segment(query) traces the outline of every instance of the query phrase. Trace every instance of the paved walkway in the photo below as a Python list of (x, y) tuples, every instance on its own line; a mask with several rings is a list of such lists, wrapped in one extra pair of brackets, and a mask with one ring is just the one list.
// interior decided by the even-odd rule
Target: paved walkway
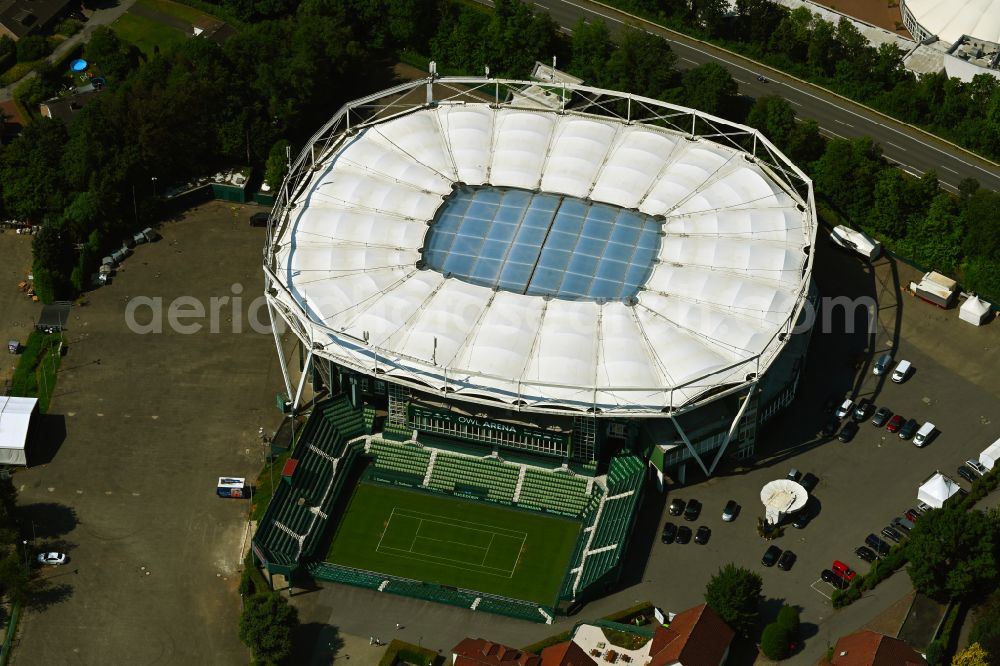
[[(96, 10), (92, 13), (81, 31), (61, 43), (46, 59), (50, 62), (55, 62), (69, 51), (75, 48), (78, 44), (87, 42), (95, 29), (99, 26), (104, 26), (112, 24), (134, 4), (137, 0), (120, 0), (118, 4)], [(18, 81), (6, 87), (0, 89), (0, 101), (7, 101), (12, 99), (13, 91), (24, 81), (36, 75), (32, 70)]]

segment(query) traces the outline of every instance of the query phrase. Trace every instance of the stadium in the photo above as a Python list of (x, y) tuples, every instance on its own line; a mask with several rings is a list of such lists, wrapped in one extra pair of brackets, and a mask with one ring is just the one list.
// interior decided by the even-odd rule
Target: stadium
[[(816, 220), (811, 182), (757, 131), (701, 112), (619, 92), (587, 87), (540, 65), (534, 82), (432, 75), (346, 104), (311, 140), (291, 166), (272, 213), (264, 256), (266, 290), (272, 321), (283, 321), (300, 341), (302, 375), (294, 384), (276, 331), (290, 412), (310, 411), (253, 542), (254, 558), (269, 576), (312, 577), (543, 622), (613, 588), (619, 577), (645, 487), (684, 480), (690, 465), (710, 476), (724, 457), (753, 458), (758, 427), (793, 399), (812, 327), (805, 306), (815, 295), (811, 279)], [(310, 406), (299, 405), (306, 380), (322, 390)]]

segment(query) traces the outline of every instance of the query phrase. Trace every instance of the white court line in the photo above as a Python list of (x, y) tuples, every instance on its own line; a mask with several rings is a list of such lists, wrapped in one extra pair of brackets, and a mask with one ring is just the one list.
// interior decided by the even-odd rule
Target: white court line
[[(491, 538), (490, 542), (486, 548), (486, 552), (484, 554), (483, 559), (480, 564), (482, 566), (484, 565), (485, 561), (489, 554), (490, 548), (492, 547), (495, 536), (495, 532)], [(516, 565), (516, 559), (515, 562)]]
[[(385, 547), (378, 552), (391, 554), (406, 559), (445, 566), (471, 572), (495, 576), (508, 579), (512, 578), (514, 570), (508, 570), (497, 567), (479, 566), (481, 565), (462, 566), (459, 561), (432, 555), (407, 551), (390, 547)], [(497, 572), (504, 572), (506, 575), (489, 570), (493, 569)]]
[[(506, 532), (510, 535), (514, 535), (526, 537), (526, 532), (497, 527), (487, 524), (463, 520), (447, 516), (425, 513), (412, 510), (402, 509), (398, 511), (400, 516), (422, 519), (429, 519), (433, 522), (438, 522), (448, 526), (452, 526), (456, 523), (463, 523), (466, 525), (473, 525), (481, 527), (490, 528), (476, 530), (495, 534), (502, 534)], [(394, 507), (393, 514), (398, 510)], [(477, 529), (475, 528), (463, 528), (466, 529)]]
[[(445, 543), (463, 546), (463, 547), (484, 550), (488, 551), (488, 547), (478, 546), (473, 545), (462, 542), (446, 540), (423, 536), (418, 534), (414, 538), (414, 542), (418, 539), (432, 541), (440, 543)], [(414, 552), (411, 544), (410, 552)]]

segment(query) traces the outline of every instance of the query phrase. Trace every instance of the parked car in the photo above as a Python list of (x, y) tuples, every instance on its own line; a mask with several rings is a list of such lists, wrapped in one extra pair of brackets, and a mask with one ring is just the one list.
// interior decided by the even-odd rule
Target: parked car
[(709, 540), (711, 535), (711, 531), (708, 527), (703, 525), (698, 528), (695, 535), (694, 539), (695, 543), (702, 545), (707, 544), (708, 540)]
[(969, 467), (963, 465), (957, 468), (957, 472), (959, 476), (971, 483), (975, 483), (979, 478)]
[(897, 517), (891, 521), (891, 526), (907, 535), (915, 526), (914, 523), (908, 519)]
[(691, 541), (692, 535), (692, 531), (688, 526), (684, 525), (680, 525), (677, 530), (677, 533), (675, 539), (675, 543), (680, 544), (686, 544)]
[(824, 569), (821, 573), (821, 579), (832, 586), (842, 590), (848, 587), (850, 583), (829, 569)]
[(907, 519), (914, 523), (917, 521), (920, 515), (920, 512), (913, 508), (906, 510), (904, 515), (906, 519)]
[(969, 467), (976, 475), (981, 477), (986, 474), (989, 470), (982, 464), (976, 459), (970, 459), (966, 461), (965, 465)]
[(869, 548), (865, 546), (861, 546), (855, 550), (855, 554), (862, 560), (870, 563), (874, 561), (877, 557), (875, 552)]
[(880, 407), (875, 413), (871, 421), (871, 424), (877, 427), (882, 427), (893, 415), (892, 411), (885, 407)]
[(792, 524), (793, 528), (798, 529), (804, 529), (811, 521), (814, 516), (814, 512), (812, 507), (808, 502), (803, 508), (796, 512)]
[(661, 535), (661, 542), (664, 544), (669, 544), (673, 542), (677, 534), (677, 526), (671, 522), (667, 522), (664, 526)]
[(873, 374), (878, 376), (883, 374), (888, 370), (892, 363), (892, 353), (884, 353), (879, 358), (873, 367)]
[(890, 550), (890, 546), (885, 541), (871, 532), (865, 539), (865, 544), (873, 550), (880, 556), (884, 556), (888, 554)]
[(906, 440), (910, 439), (914, 435), (918, 428), (918, 422), (914, 419), (908, 419), (905, 423), (899, 430), (898, 435), (901, 439)]
[(875, 407), (875, 405), (873, 401), (867, 398), (862, 398), (857, 404), (854, 409), (852, 417), (854, 420), (859, 422), (865, 420)]
[(685, 520), (690, 521), (694, 521), (699, 517), (702, 506), (699, 500), (693, 499), (688, 501), (686, 508), (683, 515)]
[(906, 360), (900, 360), (897, 364), (891, 376), (891, 380), (895, 383), (903, 383), (911, 373), (912, 370), (912, 366), (910, 362)]
[(900, 532), (892, 527), (887, 526), (881, 530), (881, 534), (885, 537), (897, 543), (898, 543), (902, 540), (903, 536)]
[(842, 419), (850, 413), (853, 407), (853, 401), (850, 399), (844, 399), (841, 403), (839, 407), (835, 410), (834, 414), (838, 419)]
[(846, 443), (851, 441), (858, 432), (859, 428), (856, 422), (850, 421), (845, 423), (837, 437), (839, 441)]
[(778, 559), (777, 564), (778, 568), (787, 572), (793, 566), (797, 558), (794, 552), (790, 550), (785, 550)]
[(922, 424), (913, 437), (913, 444), (918, 447), (922, 447), (929, 443), (934, 438), (937, 433), (936, 426), (929, 421)]
[(722, 516), (723, 521), (728, 522), (734, 521), (739, 512), (740, 508), (739, 504), (734, 500), (729, 500), (726, 504)]
[(832, 571), (844, 579), (849, 582), (857, 575), (855, 571), (839, 560), (834, 560), (831, 567)]
[(916, 509), (920, 514), (928, 513), (927, 512), (935, 508), (931, 506), (922, 501), (918, 501)]
[(820, 430), (823, 437), (830, 437), (835, 435), (840, 426), (841, 422), (837, 417), (830, 417)]
[(678, 498), (674, 498), (669, 506), (669, 515), (674, 516), (680, 516), (684, 511), (686, 506), (686, 502), (682, 499)]
[(57, 552), (44, 552), (37, 555), (37, 562), (44, 565), (62, 565), (66, 563), (67, 559), (66, 554)]
[(904, 423), (905, 421), (904, 417), (898, 414), (896, 414), (889, 420), (886, 426), (887, 431), (891, 433), (898, 432)]
[(811, 493), (818, 483), (819, 481), (818, 477), (811, 473), (806, 473), (799, 482), (806, 490), (806, 491)]
[(775, 545), (771, 545), (767, 549), (764, 554), (761, 561), (764, 566), (769, 567), (774, 566), (778, 560), (782, 552), (782, 549)]

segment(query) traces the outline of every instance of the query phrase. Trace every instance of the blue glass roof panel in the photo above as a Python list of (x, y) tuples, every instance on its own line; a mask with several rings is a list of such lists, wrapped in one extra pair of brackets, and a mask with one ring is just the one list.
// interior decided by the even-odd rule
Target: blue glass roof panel
[(562, 195), (488, 186), (460, 186), (448, 197), (439, 209), (425, 240), (423, 251), (424, 264), (429, 268), (478, 285), (521, 293), (576, 300), (619, 299), (635, 295), (649, 277), (660, 248), (660, 220), (637, 211)]

